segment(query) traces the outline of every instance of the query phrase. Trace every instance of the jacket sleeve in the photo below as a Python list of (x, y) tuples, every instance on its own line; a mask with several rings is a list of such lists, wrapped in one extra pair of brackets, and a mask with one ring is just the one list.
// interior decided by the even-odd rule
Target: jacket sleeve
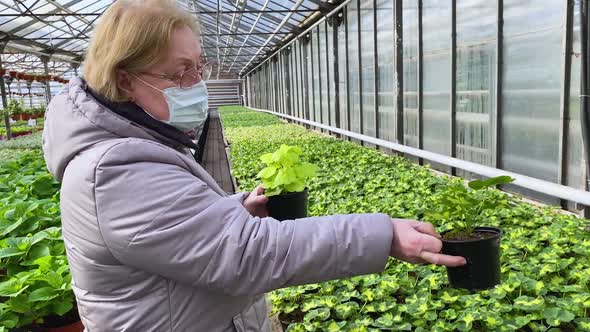
[(244, 200), (248, 197), (250, 193), (248, 192), (240, 192), (235, 194), (234, 194), (228, 197), (230, 197), (236, 199), (241, 203), (243, 204)]
[(393, 227), (388, 216), (383, 214), (365, 214), (316, 217), (280, 222), (274, 219), (252, 217), (235, 197), (222, 197), (209, 188), (204, 182), (169, 158), (150, 156), (150, 160), (129, 155), (128, 149), (114, 147), (97, 164), (95, 179), (95, 198), (99, 227), (104, 240), (114, 257), (124, 264), (196, 287), (207, 287), (231, 295), (254, 295), (284, 287), (383, 271), (391, 246)]

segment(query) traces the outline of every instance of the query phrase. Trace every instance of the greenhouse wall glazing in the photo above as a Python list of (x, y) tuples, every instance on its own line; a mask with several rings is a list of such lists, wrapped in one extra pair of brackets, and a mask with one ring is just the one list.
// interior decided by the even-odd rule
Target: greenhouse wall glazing
[[(585, 190), (580, 123), (580, 48), (579, 1), (541, 0), (467, 0), (457, 1), (435, 0), (404, 0), (399, 2), (382, 0), (352, 0), (347, 5), (246, 74), (247, 98), (251, 107), (271, 110), (370, 136)], [(553, 204), (567, 205), (567, 202), (515, 187), (508, 189)], [(450, 173), (455, 171), (449, 167), (432, 163), (433, 168)], [(396, 24), (401, 24), (401, 34), (396, 39)], [(456, 170), (457, 175), (471, 177), (467, 173)], [(403, 96), (398, 95), (398, 87), (402, 88)]]

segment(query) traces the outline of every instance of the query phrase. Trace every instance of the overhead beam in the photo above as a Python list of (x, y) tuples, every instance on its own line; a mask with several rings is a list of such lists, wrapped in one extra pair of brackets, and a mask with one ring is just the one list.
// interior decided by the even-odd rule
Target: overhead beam
[[(77, 63), (81, 61), (75, 60), (80, 58), (79, 54), (59, 50), (55, 50), (53, 53), (45, 49), (43, 50), (37, 50), (33, 48), (37, 46), (32, 46), (24, 44), (9, 43), (6, 47), (9, 49), (19, 51), (26, 54), (44, 55), (49, 56), (53, 59), (64, 62), (73, 63)], [(72, 58), (71, 59), (60, 57), (60, 55), (64, 55)], [(46, 45), (40, 44), (44, 47)], [(40, 45), (36, 47), (41, 47)]]
[[(53, 0), (44, 0), (46, 1), (50, 4), (54, 6), (64, 12), (71, 14), (75, 14), (71, 9), (66, 6), (62, 6), (62, 5), (58, 3)], [(91, 24), (91, 22), (82, 17), (78, 19), (87, 24)]]
[(258, 32), (248, 33), (244, 32), (244, 33), (239, 32), (237, 33), (222, 33), (218, 34), (212, 33), (205, 33), (200, 35), (205, 36), (236, 36), (257, 35), (287, 35), (291, 33), (292, 32), (281, 32), (277, 33), (269, 32)]
[(31, 13), (18, 13), (10, 14), (0, 13), (0, 17), (55, 17), (80, 17), (99, 16), (102, 14), (100, 13)]
[[(98, 19), (101, 16), (97, 16), (92, 19), (92, 21), (89, 21), (85, 19), (83, 19), (84, 22), (88, 24), (76, 37), (80, 37), (93, 29), (94, 29), (94, 24)], [(59, 48), (67, 43), (67, 41), (63, 41), (53, 46), (56, 48)], [(99, 10), (102, 12), (108, 8), (108, 5), (100, 8)]]
[[(269, 23), (273, 23), (275, 25), (281, 24), (283, 17), (279, 17), (272, 15), (263, 15), (264, 13), (260, 15), (261, 20), (258, 24), (264, 23), (266, 25), (270, 27)], [(256, 8), (247, 4), (246, 4), (243, 10), (250, 11), (252, 15), (257, 11), (263, 11), (267, 8)], [(295, 29), (297, 26), (288, 22), (283, 26), (289, 30)], [(294, 13), (284, 12), (285, 16), (289, 15), (298, 14)], [(251, 21), (254, 20), (247, 15), (243, 16)], [(285, 11), (290, 10), (286, 7), (283, 7)], [(277, 14), (281, 14), (278, 11)], [(283, 10), (282, 8), (278, 10)]]
[[(288, 13), (313, 13), (319, 10), (307, 9), (303, 10), (239, 10), (221, 11), (218, 13), (223, 14), (267, 14)], [(212, 11), (200, 11), (195, 14), (200, 14), (213, 15), (218, 12)]]
[[(206, 29), (203, 29), (204, 34), (201, 35), (204, 36), (216, 36), (216, 33), (212, 33), (209, 31), (217, 31), (217, 29), (216, 22), (210, 22), (207, 20), (201, 20), (201, 25)], [(268, 32), (269, 31), (252, 30), (251, 31), (253, 35), (258, 34), (264, 34)], [(220, 17), (220, 22), (230, 24), (227, 20), (222, 17)], [(224, 30), (229, 30), (228, 26), (223, 25)]]
[[(232, 69), (238, 56), (240, 55), (243, 48), (243, 47), (246, 43), (250, 37), (251, 36), (247, 36), (242, 42), (242, 44), (238, 50), (237, 54), (233, 61), (228, 70), (228, 73)], [(255, 29), (262, 16), (262, 14), (258, 14), (249, 32), (252, 33)], [(261, 10), (265, 10), (266, 9), (269, 2), (269, 0), (266, 0), (263, 5), (262, 4)], [(248, 54), (251, 56), (256, 56), (256, 54)]]
[[(13, 29), (8, 33), (13, 34), (19, 32), (35, 24), (41, 22), (35, 18), (28, 22), (21, 25)], [(73, 0), (63, 5), (63, 6), (68, 7), (75, 5), (82, 1), (83, 0)], [(47, 14), (52, 14), (57, 13), (61, 11), (60, 9), (56, 7), (56, 8), (48, 12)]]
[[(0, 36), (4, 33), (4, 37), (0, 37), (3, 41), (10, 42), (10, 44), (6, 46), (9, 48), (19, 48), (14, 46), (13, 44), (20, 44), (27, 47), (37, 48), (41, 50), (35, 50), (36, 54), (41, 53), (44, 55), (50, 55), (58, 53), (68, 56), (75, 57), (79, 57), (80, 55), (75, 53), (59, 49), (51, 49), (51, 46), (30, 39), (24, 40), (18, 40), (20, 37), (4, 32), (0, 31)], [(12, 43), (13, 39), (16, 42)]]
[[(285, 16), (281, 22), (274, 31), (276, 33), (281, 31), (281, 30), (289, 20), (292, 17), (292, 13), (290, 13), (286, 15)], [(303, 0), (299, 0), (293, 4), (292, 10), (297, 10), (301, 5), (303, 2)], [(275, 36), (270, 36), (263, 45), (262, 47), (266, 47), (272, 40)], [(250, 61), (247, 66), (254, 61), (255, 57), (253, 57)], [(257, 54), (261, 54), (262, 49), (260, 49), (257, 53)]]

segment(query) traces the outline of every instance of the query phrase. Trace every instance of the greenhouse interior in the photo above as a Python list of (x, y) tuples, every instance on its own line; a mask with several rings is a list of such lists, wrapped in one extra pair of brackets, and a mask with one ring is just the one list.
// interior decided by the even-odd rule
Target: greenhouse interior
[(279, 332), (328, 331), (590, 331), (590, 217), (589, 0), (0, 0), (0, 90), (2, 97), (0, 133), (0, 331), (106, 332), (191, 331)]

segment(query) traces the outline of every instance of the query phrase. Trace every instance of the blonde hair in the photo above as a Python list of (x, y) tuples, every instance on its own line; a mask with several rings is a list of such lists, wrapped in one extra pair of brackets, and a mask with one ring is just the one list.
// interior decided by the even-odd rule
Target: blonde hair
[(189, 27), (196, 35), (200, 32), (196, 17), (178, 7), (174, 0), (118, 0), (104, 13), (94, 31), (84, 62), (84, 78), (92, 89), (111, 101), (119, 102), (129, 100), (117, 86), (117, 70), (125, 70), (131, 72), (138, 72), (146, 69), (158, 62), (169, 47), (172, 34), (175, 29), (185, 26)]

